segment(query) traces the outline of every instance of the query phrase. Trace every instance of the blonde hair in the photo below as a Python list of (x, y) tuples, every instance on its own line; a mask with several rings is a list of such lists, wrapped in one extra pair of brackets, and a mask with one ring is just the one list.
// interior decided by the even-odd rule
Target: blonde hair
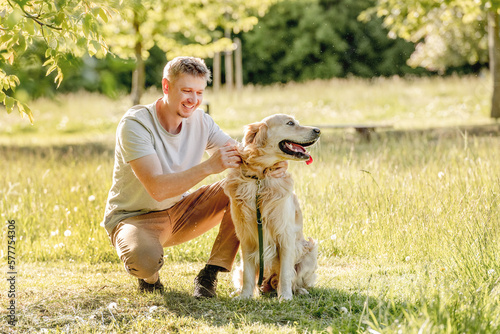
[(204, 77), (208, 84), (211, 80), (211, 73), (203, 60), (199, 58), (193, 57), (176, 57), (167, 63), (164, 68), (163, 73), (163, 78), (165, 78), (171, 82), (175, 82), (176, 79), (182, 74), (187, 74), (192, 75), (198, 77)]

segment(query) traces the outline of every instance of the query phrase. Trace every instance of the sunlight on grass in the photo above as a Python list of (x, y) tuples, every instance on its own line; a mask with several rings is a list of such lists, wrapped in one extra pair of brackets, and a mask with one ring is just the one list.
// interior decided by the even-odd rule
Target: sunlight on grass
[[(240, 135), (244, 125), (258, 121), (271, 114), (282, 113), (293, 115), (304, 124), (318, 125), (325, 124), (388, 123), (397, 128), (418, 128), (480, 124), (490, 124), (489, 114), (491, 89), (490, 77), (471, 77), (425, 78), (378, 78), (370, 80), (353, 78), (345, 79), (319, 80), (306, 83), (279, 84), (268, 86), (247, 86), (241, 92), (229, 94), (223, 90), (215, 94), (209, 87), (203, 99), (210, 104), (210, 114), (224, 130), (233, 135)], [(100, 135), (100, 140), (113, 141), (117, 122), (130, 106), (130, 99), (127, 95), (114, 100), (87, 92), (59, 95), (55, 101), (42, 99), (32, 102), (32, 108), (36, 123), (32, 126), (27, 119), (22, 119), (15, 113), (8, 115), (4, 113), (0, 119), (0, 142), (27, 141), (34, 138), (38, 140), (53, 142), (55, 138), (83, 137), (90, 139)], [(158, 90), (149, 89), (141, 101), (145, 104), (151, 103), (162, 95)]]

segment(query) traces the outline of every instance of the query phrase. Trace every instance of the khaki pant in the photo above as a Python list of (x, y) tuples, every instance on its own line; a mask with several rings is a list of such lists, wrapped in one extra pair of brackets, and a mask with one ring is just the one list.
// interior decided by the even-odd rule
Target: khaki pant
[(239, 245), (230, 213), (229, 199), (224, 193), (222, 188), (224, 180), (211, 185), (202, 187), (195, 192), (187, 196), (175, 205), (167, 210), (149, 213), (129, 218), (120, 222), (111, 234), (111, 240), (128, 273), (136, 277), (154, 282), (163, 263), (163, 247), (174, 246), (186, 242), (203, 234), (220, 223), (219, 232), (212, 249), (208, 264), (220, 266), (227, 271), (231, 270)]

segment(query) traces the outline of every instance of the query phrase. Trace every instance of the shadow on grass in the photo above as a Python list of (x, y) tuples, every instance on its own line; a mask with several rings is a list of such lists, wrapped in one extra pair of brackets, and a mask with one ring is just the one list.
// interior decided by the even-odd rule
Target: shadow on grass
[(266, 295), (250, 300), (241, 300), (229, 297), (221, 297), (210, 299), (203, 299), (199, 300), (184, 292), (169, 290), (163, 294), (164, 307), (178, 317), (189, 317), (198, 321), (204, 321), (211, 326), (222, 327), (230, 324), (236, 328), (242, 328), (263, 325), (267, 328), (273, 328), (278, 329), (284, 327), (294, 328), (300, 331), (316, 331), (323, 332), (332, 330), (337, 333), (338, 330), (354, 332), (363, 331), (366, 326), (362, 320), (367, 314), (366, 306), (374, 307), (378, 304), (363, 294), (340, 291), (335, 289), (319, 288), (313, 288), (307, 296), (294, 296), (293, 301), (280, 302), (276, 296)]

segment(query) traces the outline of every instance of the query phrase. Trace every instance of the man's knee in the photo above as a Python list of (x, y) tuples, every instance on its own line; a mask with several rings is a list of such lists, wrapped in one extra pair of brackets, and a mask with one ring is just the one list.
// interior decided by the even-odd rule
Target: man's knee
[(120, 226), (116, 234), (115, 243), (116, 250), (119, 257), (124, 264), (125, 268), (129, 274), (139, 278), (146, 278), (150, 277), (160, 270), (163, 264), (163, 248), (159, 241), (149, 233), (132, 225), (125, 224)]
[(157, 247), (151, 247), (151, 245), (142, 245), (121, 254), (120, 253), (120, 258), (124, 264), (126, 271), (130, 274), (138, 278), (149, 278), (159, 271), (164, 262), (163, 257), (163, 249), (161, 246)]

